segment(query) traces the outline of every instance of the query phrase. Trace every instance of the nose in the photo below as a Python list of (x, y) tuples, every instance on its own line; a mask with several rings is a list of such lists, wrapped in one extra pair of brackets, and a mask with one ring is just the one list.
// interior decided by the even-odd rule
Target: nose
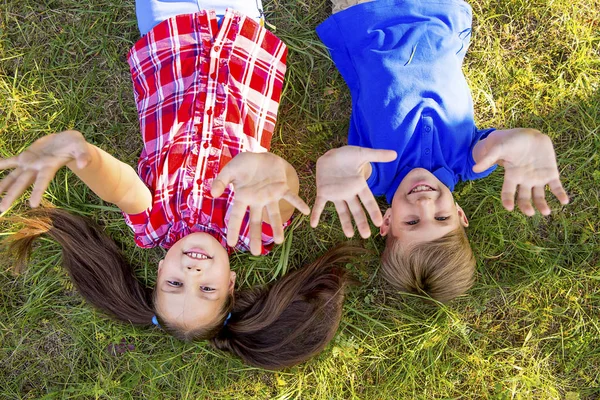
[(193, 266), (187, 266), (187, 269), (191, 271), (196, 270), (194, 271), (201, 272), (201, 268), (198, 266), (191, 267)]
[(423, 197), (416, 200), (417, 207), (418, 207), (422, 218), (426, 219), (432, 215), (433, 215), (435, 211), (434, 208), (434, 202), (432, 198), (428, 197)]
[(417, 197), (416, 202), (432, 201), (433, 199), (433, 197), (427, 193)]

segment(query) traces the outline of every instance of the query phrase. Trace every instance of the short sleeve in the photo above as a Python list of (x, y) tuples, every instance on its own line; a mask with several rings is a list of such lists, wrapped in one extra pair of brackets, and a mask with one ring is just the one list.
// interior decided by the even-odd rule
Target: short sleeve
[(149, 238), (147, 230), (148, 224), (150, 220), (150, 208), (140, 213), (132, 214), (122, 213), (126, 223), (134, 233), (134, 238), (135, 242), (139, 247), (144, 248), (151, 248), (156, 246), (155, 242)]
[(335, 14), (333, 15), (318, 26), (317, 25), (316, 31), (320, 39), (328, 49), (331, 57), (346, 83), (351, 91), (358, 88), (358, 76), (353, 64), (352, 54), (349, 50), (346, 44), (346, 36), (339, 25)]

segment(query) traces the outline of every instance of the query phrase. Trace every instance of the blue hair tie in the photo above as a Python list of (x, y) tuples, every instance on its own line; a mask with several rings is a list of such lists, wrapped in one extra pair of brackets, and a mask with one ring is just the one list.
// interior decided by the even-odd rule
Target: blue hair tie
[(151, 320), (153, 324), (154, 325), (160, 328), (160, 325), (157, 319), (156, 315), (154, 315)]
[(226, 326), (231, 317), (231, 311), (226, 318), (224, 322), (223, 326)]

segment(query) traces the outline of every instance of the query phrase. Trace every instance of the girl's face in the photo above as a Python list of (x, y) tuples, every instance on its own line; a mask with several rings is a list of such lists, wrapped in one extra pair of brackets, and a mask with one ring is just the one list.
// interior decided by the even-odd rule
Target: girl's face
[(223, 304), (229, 295), (233, 293), (236, 274), (230, 270), (228, 253), (216, 239), (206, 233), (193, 233), (182, 238), (169, 249), (164, 259), (160, 261), (155, 292), (156, 308), (162, 319), (185, 330), (194, 329), (211, 324), (216, 316), (222, 311)]

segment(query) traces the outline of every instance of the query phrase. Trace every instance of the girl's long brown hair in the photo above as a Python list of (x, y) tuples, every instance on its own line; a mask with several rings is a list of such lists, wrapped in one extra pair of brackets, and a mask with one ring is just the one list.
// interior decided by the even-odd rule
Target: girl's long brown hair
[(231, 319), (211, 341), (215, 347), (232, 352), (248, 363), (270, 369), (279, 369), (300, 363), (315, 355), (325, 347), (333, 337), (338, 328), (341, 317), (345, 289), (349, 281), (348, 273), (343, 264), (357, 254), (366, 250), (350, 245), (341, 245), (332, 249), (311, 264), (289, 273), (270, 286), (250, 289), (236, 293)]
[[(217, 318), (217, 324), (192, 332), (180, 332), (174, 327), (164, 327), (176, 336), (185, 339), (209, 339), (216, 348), (229, 351), (240, 357), (249, 364), (269, 369), (278, 369), (301, 363), (321, 351), (334, 336), (340, 321), (345, 289), (349, 281), (348, 273), (342, 264), (365, 250), (350, 244), (332, 249), (313, 263), (288, 274), (269, 286), (236, 292), (225, 304), (221, 317)], [(156, 311), (153, 302), (152, 290), (138, 281), (135, 275), (133, 266), (126, 262), (115, 242), (106, 235), (99, 226), (86, 218), (74, 215), (59, 209), (42, 208), (29, 211), (24, 218), (13, 218), (12, 222), (20, 222), (25, 226), (6, 240), (5, 246), (16, 262), (16, 269), (21, 269), (28, 259), (34, 239), (46, 233), (62, 246), (63, 265), (71, 277), (77, 289), (88, 302), (115, 319), (136, 325), (151, 326)], [(231, 318), (223, 325), (224, 318), (230, 310)]]

